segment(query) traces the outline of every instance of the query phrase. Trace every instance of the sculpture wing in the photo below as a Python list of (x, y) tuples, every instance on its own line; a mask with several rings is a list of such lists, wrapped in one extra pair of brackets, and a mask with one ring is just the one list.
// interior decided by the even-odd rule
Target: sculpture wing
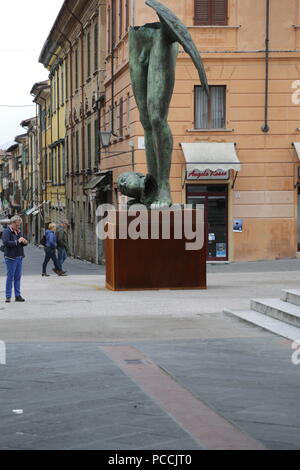
[(207, 79), (204, 67), (198, 50), (187, 28), (173, 12), (156, 0), (146, 0), (146, 4), (150, 7), (154, 9), (159, 17), (167, 35), (171, 42), (179, 42), (192, 59), (195, 66), (199, 74), (200, 81), (206, 92), (209, 96), (209, 91)]

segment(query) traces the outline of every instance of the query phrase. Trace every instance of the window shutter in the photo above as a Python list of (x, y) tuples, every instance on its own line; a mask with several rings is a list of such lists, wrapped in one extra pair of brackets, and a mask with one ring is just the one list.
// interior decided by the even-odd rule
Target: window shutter
[(119, 39), (123, 38), (122, 37), (123, 31), (123, 0), (119, 0)]
[(122, 137), (123, 137), (123, 99), (121, 96), (119, 104), (119, 136)]
[(127, 32), (129, 28), (130, 18), (130, 0), (126, 0), (126, 7), (125, 5), (126, 13), (126, 30)]
[(228, 0), (195, 0), (195, 25), (226, 25), (227, 23)]
[(116, 10), (117, 6), (116, 0), (112, 0), (112, 45), (111, 43), (112, 48), (114, 48), (116, 44), (116, 38), (117, 32), (116, 28), (117, 18), (117, 14)]
[(226, 25), (227, 23), (227, 0), (214, 0), (212, 3), (212, 24), (217, 25)]
[(195, 25), (208, 25), (211, 23), (210, 16), (210, 6), (211, 0), (195, 0)]

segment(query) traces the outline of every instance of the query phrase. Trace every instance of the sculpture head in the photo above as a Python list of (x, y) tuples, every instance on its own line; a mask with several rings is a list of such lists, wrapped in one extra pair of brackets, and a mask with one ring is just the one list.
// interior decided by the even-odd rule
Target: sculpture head
[(122, 194), (135, 199), (141, 203), (146, 204), (153, 198), (156, 193), (157, 189), (157, 183), (155, 179), (152, 175), (148, 174), (146, 176), (140, 173), (131, 172), (127, 172), (120, 175), (117, 182), (118, 188)]

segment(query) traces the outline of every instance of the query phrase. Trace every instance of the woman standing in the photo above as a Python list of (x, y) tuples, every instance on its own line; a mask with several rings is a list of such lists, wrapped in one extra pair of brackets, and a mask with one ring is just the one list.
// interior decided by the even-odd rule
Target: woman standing
[(46, 240), (45, 249), (45, 257), (42, 269), (42, 276), (49, 277), (46, 271), (48, 263), (51, 258), (55, 266), (54, 271), (60, 276), (65, 275), (65, 272), (61, 270), (59, 263), (56, 256), (57, 240), (55, 232), (56, 232), (56, 224), (51, 223), (45, 233)]
[(21, 295), (21, 281), (24, 252), (24, 246), (28, 245), (27, 240), (21, 235), (20, 227), (22, 223), (22, 219), (18, 216), (13, 216), (10, 220), (8, 227), (3, 231), (2, 238), (4, 249), (4, 254), (7, 271), (6, 288), (6, 303), (10, 303), (12, 295), (12, 287), (14, 283), (15, 298), (16, 302), (24, 302), (25, 300)]

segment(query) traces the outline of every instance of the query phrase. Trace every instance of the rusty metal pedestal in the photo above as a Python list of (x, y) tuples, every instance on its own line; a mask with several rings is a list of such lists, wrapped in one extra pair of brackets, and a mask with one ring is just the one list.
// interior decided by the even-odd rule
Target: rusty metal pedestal
[[(114, 291), (166, 289), (207, 289), (206, 272), (206, 243), (200, 250), (194, 251), (186, 250), (186, 243), (191, 242), (184, 237), (175, 240), (174, 231), (174, 221), (171, 219), (170, 239), (163, 239), (160, 229), (159, 239), (120, 239), (118, 235), (120, 227), (118, 213), (114, 225), (113, 230), (116, 235), (115, 238), (107, 238), (105, 243), (106, 259), (106, 288)], [(149, 235), (151, 232), (151, 223), (149, 210)], [(129, 222), (133, 220), (133, 217), (128, 217)], [(161, 217), (158, 223), (161, 229)]]

